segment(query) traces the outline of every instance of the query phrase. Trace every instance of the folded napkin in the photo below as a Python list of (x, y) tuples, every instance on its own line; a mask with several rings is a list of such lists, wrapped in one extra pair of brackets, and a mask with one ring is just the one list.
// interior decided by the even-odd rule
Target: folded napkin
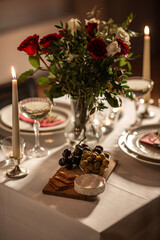
[[(39, 120), (40, 126), (41, 127), (47, 127), (54, 126), (60, 124), (64, 122), (64, 120), (61, 120), (56, 117), (49, 116), (43, 119), (41, 119)], [(34, 123), (34, 120), (32, 119), (30, 119), (26, 117), (21, 113), (19, 115), (19, 119), (29, 123), (32, 124)]]
[(142, 142), (146, 143), (155, 147), (160, 147), (160, 134), (157, 132), (153, 132), (145, 136), (140, 139), (140, 142)]

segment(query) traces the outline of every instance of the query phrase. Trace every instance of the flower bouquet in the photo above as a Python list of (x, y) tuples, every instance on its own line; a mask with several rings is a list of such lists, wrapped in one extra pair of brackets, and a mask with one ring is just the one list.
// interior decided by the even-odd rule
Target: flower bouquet
[(29, 55), (29, 62), (35, 69), (31, 69), (21, 74), (18, 80), (23, 81), (28, 77), (32, 75), (39, 70), (46, 71), (46, 75), (38, 78), (39, 85), (46, 88), (44, 92), (53, 102), (55, 97), (56, 98), (66, 95), (70, 96), (74, 102), (75, 116), (74, 129), (75, 131), (74, 138), (82, 138), (82, 135), (85, 136), (85, 127), (90, 115), (92, 115), (97, 110), (102, 111), (106, 106), (106, 101), (113, 107), (119, 107), (121, 104), (120, 94), (132, 99), (132, 94), (125, 80), (131, 72), (131, 67), (130, 60), (133, 53), (129, 53), (131, 47), (130, 40), (131, 37), (136, 35), (133, 31), (129, 30), (129, 25), (133, 18), (133, 14), (130, 14), (125, 22), (119, 27), (111, 18), (107, 22), (100, 19), (97, 15), (97, 10), (95, 9), (87, 14), (87, 18), (84, 24), (77, 19), (71, 19), (66, 23), (60, 22), (60, 24), (54, 26), (57, 28), (57, 32), (46, 35), (40, 39), (38, 34), (28, 37), (19, 45), (18, 50), (23, 51)]

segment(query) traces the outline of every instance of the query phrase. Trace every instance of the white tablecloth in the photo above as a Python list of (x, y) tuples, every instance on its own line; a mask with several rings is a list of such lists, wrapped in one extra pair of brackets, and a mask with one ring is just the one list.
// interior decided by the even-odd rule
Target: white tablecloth
[[(134, 111), (133, 102), (124, 99), (123, 108), (123, 115), (112, 132), (103, 137), (100, 144), (111, 153), (113, 158), (120, 160), (118, 165), (107, 181), (105, 191), (99, 195), (97, 201), (90, 202), (46, 195), (41, 192), (43, 188), (59, 167), (58, 162), (62, 151), (66, 146), (64, 135), (64, 131), (49, 135), (41, 134), (41, 140), (51, 148), (51, 155), (45, 158), (33, 159), (27, 159), (23, 161), (22, 166), (30, 170), (29, 175), (23, 179), (13, 180), (6, 177), (6, 172), (11, 166), (0, 165), (0, 240), (19, 240), (21, 239), (26, 240), (30, 239), (37, 240), (90, 240), (107, 239), (111, 240), (122, 239), (147, 239), (149, 240), (158, 239), (160, 232), (160, 171), (160, 167), (141, 163), (123, 153), (118, 146), (117, 141), (122, 131), (134, 121)], [(143, 121), (143, 124), (147, 124), (158, 123), (160, 115), (160, 109), (152, 106), (151, 108), (155, 111), (156, 117), (152, 119)], [(34, 140), (33, 135), (27, 134), (22, 136), (29, 142)], [(2, 128), (0, 133), (7, 134)], [(54, 141), (49, 145), (49, 139)]]

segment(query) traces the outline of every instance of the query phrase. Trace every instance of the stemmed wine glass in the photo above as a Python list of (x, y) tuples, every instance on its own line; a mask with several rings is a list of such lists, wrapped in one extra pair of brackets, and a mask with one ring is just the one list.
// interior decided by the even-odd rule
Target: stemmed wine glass
[(136, 118), (136, 119), (133, 125), (132, 126), (132, 127), (138, 125), (139, 121), (138, 108), (139, 104), (139, 100), (146, 94), (151, 90), (154, 84), (154, 82), (150, 79), (146, 79), (142, 77), (131, 77), (126, 79), (127, 83), (127, 84), (130, 88), (133, 93), (134, 100), (135, 104)]
[(153, 88), (154, 84), (154, 83), (151, 79), (151, 83), (152, 85), (150, 89), (146, 95), (141, 99), (143, 102), (144, 108), (144, 112), (141, 113), (141, 118), (144, 119), (153, 118), (155, 115), (155, 113), (147, 108), (149, 108), (149, 105), (151, 101), (151, 92)]
[(35, 139), (35, 144), (33, 148), (29, 150), (27, 155), (30, 157), (34, 157), (36, 158), (45, 156), (49, 154), (48, 149), (47, 151), (44, 147), (40, 146), (39, 137), (39, 129), (40, 125), (39, 120), (40, 119), (44, 117), (50, 112), (52, 103), (51, 102), (48, 98), (34, 97), (32, 98), (28, 98), (21, 101), (20, 102), (20, 109), (22, 113), (24, 116), (34, 120), (33, 129), (34, 129)]

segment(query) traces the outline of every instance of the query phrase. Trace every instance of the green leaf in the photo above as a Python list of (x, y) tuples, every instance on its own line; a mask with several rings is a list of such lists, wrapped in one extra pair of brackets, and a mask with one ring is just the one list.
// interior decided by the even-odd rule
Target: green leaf
[(32, 76), (33, 75), (35, 71), (32, 69), (29, 70), (21, 74), (17, 80), (19, 81), (17, 82), (22, 82), (30, 76)]
[(49, 93), (52, 98), (56, 98), (60, 97), (64, 95), (62, 92), (62, 87), (58, 85), (53, 85), (49, 91)]
[(65, 29), (68, 30), (68, 23), (65, 24)]
[(128, 58), (131, 58), (133, 55), (133, 53), (129, 53), (128, 56)]
[(38, 78), (38, 82), (40, 86), (46, 87), (50, 86), (50, 82), (48, 78), (43, 76)]
[(106, 91), (105, 94), (106, 99), (111, 106), (114, 107), (119, 107), (119, 103), (117, 98), (116, 97), (111, 95), (110, 93)]
[(122, 80), (120, 83), (123, 84), (128, 82), (126, 80)]
[(56, 28), (61, 29), (63, 27), (56, 25), (55, 26)]
[(57, 77), (51, 72), (49, 72), (48, 78), (55, 79)]
[(125, 74), (121, 77), (125, 79), (126, 78), (127, 80), (128, 76), (128, 75)]
[(29, 61), (32, 66), (36, 68), (39, 68), (40, 67), (40, 63), (39, 58), (36, 54), (36, 56), (29, 56)]
[(123, 88), (131, 88), (127, 85), (123, 85)]
[(60, 21), (61, 26), (63, 29), (63, 23), (64, 22)]
[(125, 66), (127, 63), (125, 59), (124, 58), (120, 60), (119, 65), (121, 67)]
[[(89, 105), (89, 111), (91, 111), (93, 107), (93, 103), (92, 101)], [(88, 101), (85, 102), (88, 102), (91, 100), (89, 98)]]
[(90, 110), (90, 115), (94, 114), (95, 112), (95, 106), (94, 108), (92, 108), (91, 112)]
[(132, 69), (130, 62), (127, 62), (129, 72), (130, 70), (131, 72), (131, 67)]
[(77, 71), (73, 69), (72, 71), (72, 75), (77, 75)]
[(132, 75), (132, 72), (126, 72), (127, 75)]

